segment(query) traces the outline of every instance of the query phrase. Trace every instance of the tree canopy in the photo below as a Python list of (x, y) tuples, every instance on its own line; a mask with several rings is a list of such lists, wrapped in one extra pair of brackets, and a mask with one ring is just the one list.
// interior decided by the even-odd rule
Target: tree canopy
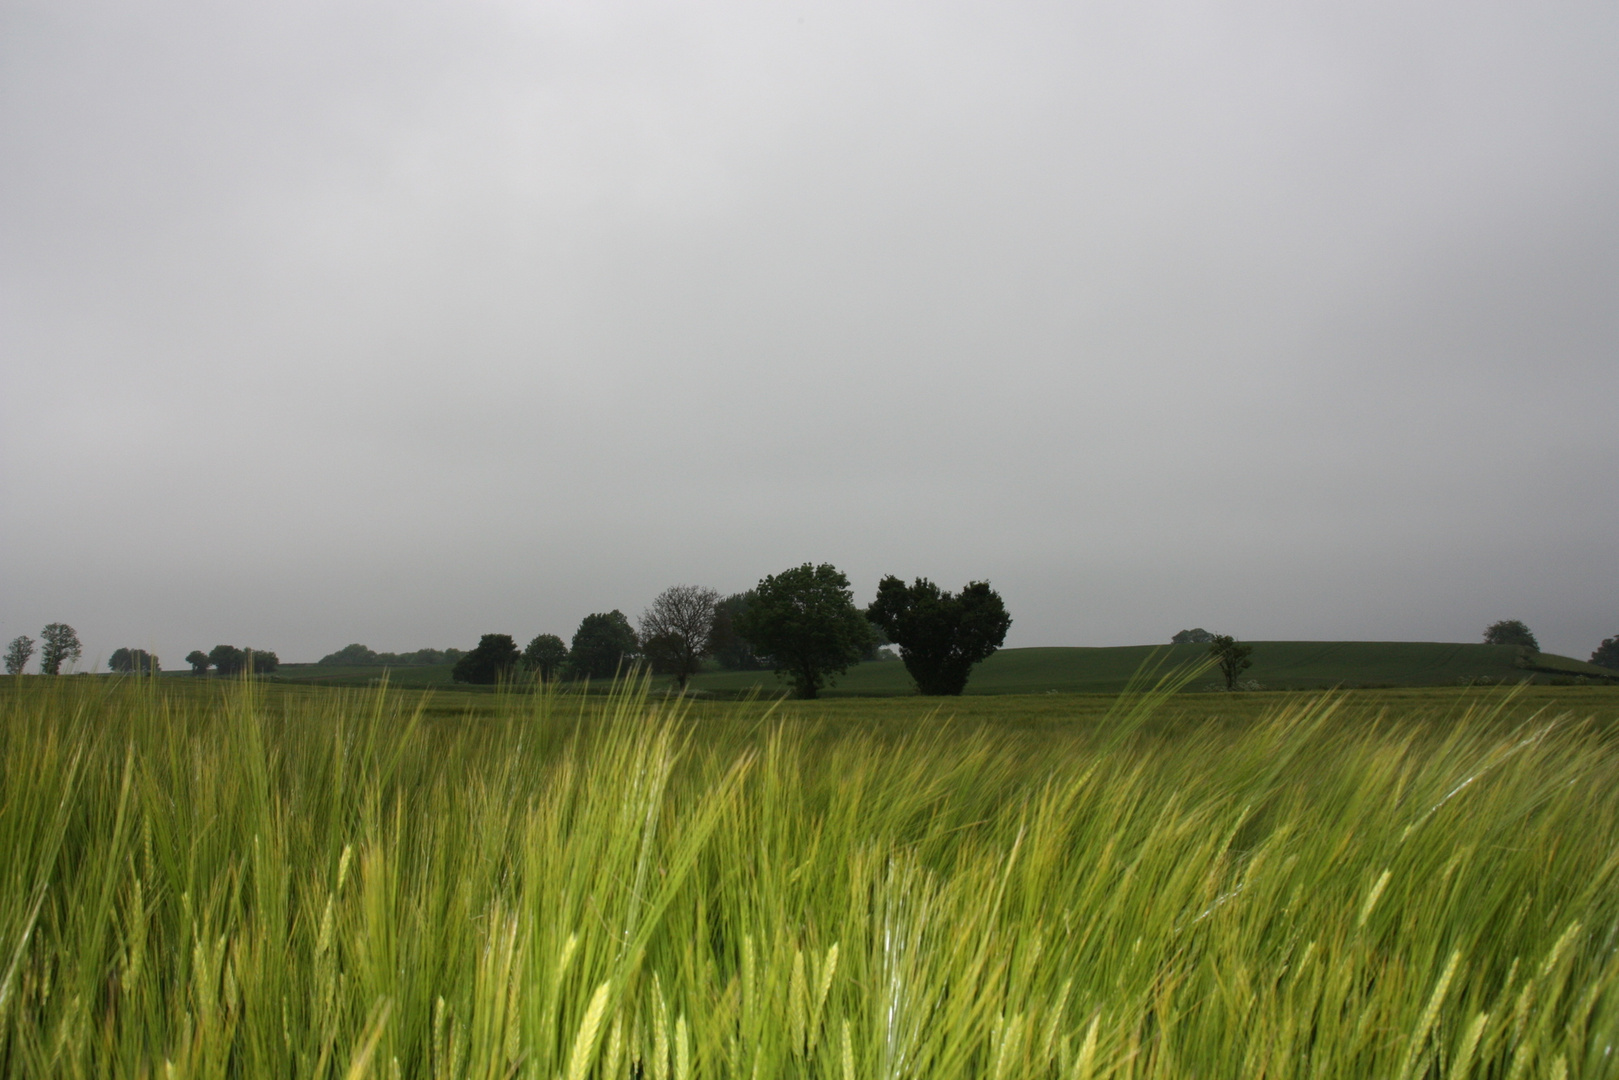
[(798, 697), (813, 698), (864, 655), (873, 637), (869, 622), (854, 604), (846, 576), (829, 564), (806, 564), (762, 579), (750, 594), (749, 604), (737, 623), (737, 631), (758, 653), (772, 656), (777, 672), (790, 680)]
[(233, 676), (241, 673), (245, 668), (247, 657), (245, 650), (230, 645), (220, 644), (213, 647), (206, 657), (219, 676)]
[(388, 667), (437, 665), (456, 662), (464, 655), (462, 651), (454, 648), (442, 650), (425, 648), (403, 653), (377, 652), (360, 643), (352, 643), (339, 650), (323, 657), (316, 663), (331, 666), (384, 666)]
[(530, 641), (522, 655), (522, 662), (525, 669), (535, 673), (541, 681), (551, 681), (558, 676), (568, 657), (568, 648), (559, 636), (552, 634), (540, 634)]
[(1540, 652), (1538, 642), (1530, 629), (1523, 621), (1513, 619), (1495, 622), (1486, 629), (1483, 643), (1495, 645), (1511, 645), (1525, 647), (1535, 652)]
[(199, 650), (194, 650), (185, 657), (185, 661), (191, 666), (193, 675), (201, 676), (205, 674), (212, 663), (210, 655)]
[(614, 677), (622, 666), (637, 655), (639, 645), (636, 635), (628, 620), (621, 611), (616, 609), (607, 613), (595, 613), (585, 616), (573, 637), (568, 660), (573, 675), (599, 679)]
[(944, 591), (926, 578), (918, 578), (909, 586), (891, 574), (880, 581), (876, 598), (867, 610), (867, 617), (900, 647), (900, 656), (922, 695), (958, 695), (963, 692), (973, 666), (998, 650), (1012, 621), (1000, 596), (985, 582), (971, 582), (957, 595)]
[(108, 661), (109, 670), (121, 673), (131, 673), (158, 674), (161, 670), (158, 658), (145, 650), (122, 647), (113, 652)]
[(1591, 654), (1590, 662), (1596, 665), (1610, 668), (1619, 669), (1619, 634), (1617, 636), (1604, 639), (1596, 650)]
[(1183, 629), (1171, 637), (1171, 644), (1184, 644), (1191, 643), (1198, 644), (1211, 642), (1214, 636), (1202, 627), (1190, 629)]
[(82, 655), (82, 646), (74, 629), (65, 623), (51, 623), (42, 630), (42, 645), (40, 655), (41, 674), (58, 675), (63, 663), (75, 661)]
[(700, 669), (703, 660), (710, 651), (720, 594), (712, 588), (690, 585), (675, 585), (660, 593), (641, 617), (639, 635), (643, 650), (657, 673), (675, 676), (679, 689), (684, 689), (690, 677)]
[(711, 654), (721, 667), (730, 670), (759, 670), (773, 666), (768, 658), (758, 655), (751, 644), (742, 637), (737, 629), (738, 623), (747, 609), (752, 595), (750, 591), (730, 595), (719, 601), (716, 607), (711, 635)]
[(22, 673), (24, 668), (35, 651), (35, 642), (28, 635), (19, 635), (8, 644), (5, 656), (5, 667), (8, 675), (18, 675)]
[(1227, 691), (1235, 689), (1238, 676), (1253, 664), (1249, 657), (1253, 650), (1253, 646), (1241, 644), (1232, 635), (1211, 635), (1209, 654), (1214, 657), (1225, 680)]
[(461, 657), (452, 668), (452, 681), (473, 684), (491, 685), (511, 677), (515, 672), (521, 660), (521, 655), (510, 634), (486, 634), (481, 636), (478, 646)]

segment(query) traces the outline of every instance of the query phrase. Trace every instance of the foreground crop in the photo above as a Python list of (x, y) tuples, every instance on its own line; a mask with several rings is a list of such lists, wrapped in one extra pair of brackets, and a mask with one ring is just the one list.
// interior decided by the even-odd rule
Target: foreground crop
[(422, 721), (381, 692), (291, 694), (62, 679), (8, 690), (0, 700), (0, 1073), (31, 1076), (743, 1077), (1377, 1077), (1614, 1075), (1619, 963), (1619, 768), (1601, 732), (1574, 719), (1479, 708), (1460, 717), (1353, 717), (1327, 698), (1241, 725), (1164, 723), (1172, 699), (1126, 698), (1109, 718), (1038, 737), (941, 722), (837, 729), (771, 718), (763, 704), (697, 717), (627, 690), (606, 699), (508, 696), (494, 718)]

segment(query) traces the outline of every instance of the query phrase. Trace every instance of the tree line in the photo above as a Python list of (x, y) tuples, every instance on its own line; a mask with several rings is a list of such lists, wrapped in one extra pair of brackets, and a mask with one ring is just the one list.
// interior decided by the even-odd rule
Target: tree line
[(645, 662), (656, 673), (672, 676), (681, 689), (710, 660), (732, 670), (775, 669), (801, 698), (814, 698), (858, 661), (879, 659), (892, 644), (921, 694), (956, 695), (963, 691), (974, 666), (998, 650), (1012, 621), (1000, 596), (985, 582), (970, 582), (958, 592), (943, 590), (924, 577), (908, 585), (894, 575), (883, 578), (875, 599), (863, 609), (856, 605), (846, 576), (830, 564), (805, 564), (761, 579), (753, 589), (727, 596), (705, 586), (675, 585), (659, 594), (634, 626), (620, 610), (586, 615), (568, 644), (555, 634), (540, 634), (520, 650), (510, 634), (488, 634), (455, 664), (451, 677), (466, 683), (494, 683), (526, 671), (541, 679), (609, 679), (633, 662)]

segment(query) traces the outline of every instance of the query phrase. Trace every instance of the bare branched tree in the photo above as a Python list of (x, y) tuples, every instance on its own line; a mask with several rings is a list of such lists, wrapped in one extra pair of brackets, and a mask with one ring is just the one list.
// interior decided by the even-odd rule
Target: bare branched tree
[(675, 676), (680, 689), (684, 689), (690, 677), (698, 671), (704, 658), (710, 650), (716, 609), (721, 595), (712, 588), (688, 585), (677, 585), (665, 590), (641, 616), (640, 635), (643, 647), (656, 670)]

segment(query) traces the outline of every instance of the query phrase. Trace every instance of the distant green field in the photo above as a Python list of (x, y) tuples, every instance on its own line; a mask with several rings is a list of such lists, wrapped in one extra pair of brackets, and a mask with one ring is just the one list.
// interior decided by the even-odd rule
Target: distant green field
[[(1530, 667), (1520, 666), (1516, 647), (1475, 644), (1392, 642), (1260, 642), (1251, 642), (1253, 666), (1242, 677), (1264, 689), (1315, 689), (1337, 687), (1449, 686), (1566, 679), (1613, 680), (1618, 673), (1575, 660), (1541, 653)], [(1030, 648), (1001, 650), (976, 668), (965, 693), (983, 695), (1059, 692), (1117, 693), (1142, 667), (1157, 664), (1164, 670), (1203, 661), (1208, 649), (1200, 644), (1099, 648)], [(824, 693), (831, 695), (900, 695), (914, 692), (902, 663), (891, 662), (859, 664)], [(726, 672), (700, 675), (694, 681), (695, 688), (716, 693), (737, 693), (753, 687), (773, 691), (781, 685), (771, 672)], [(1217, 671), (1194, 681), (1188, 689), (1205, 689), (1218, 682)]]
[[(1253, 665), (1242, 678), (1264, 690), (1485, 685), (1530, 681), (1544, 684), (1583, 678), (1598, 683), (1619, 681), (1619, 673), (1562, 656), (1538, 654), (1526, 667), (1515, 647), (1474, 644), (1408, 642), (1259, 642), (1251, 642)], [(1003, 649), (976, 668), (965, 693), (972, 695), (1060, 693), (1118, 693), (1138, 671), (1155, 666), (1162, 672), (1206, 660), (1207, 648), (1198, 644), (1096, 648), (1056, 647)], [(274, 681), (348, 687), (371, 686), (385, 676), (391, 685), (404, 688), (453, 687), (449, 665), (391, 668), (285, 664)], [(902, 663), (888, 661), (858, 664), (823, 693), (827, 696), (896, 696), (915, 692)], [(707, 672), (693, 679), (694, 690), (722, 696), (781, 692), (785, 685), (771, 672)], [(1213, 688), (1219, 675), (1211, 671), (1188, 686), (1193, 691)]]

